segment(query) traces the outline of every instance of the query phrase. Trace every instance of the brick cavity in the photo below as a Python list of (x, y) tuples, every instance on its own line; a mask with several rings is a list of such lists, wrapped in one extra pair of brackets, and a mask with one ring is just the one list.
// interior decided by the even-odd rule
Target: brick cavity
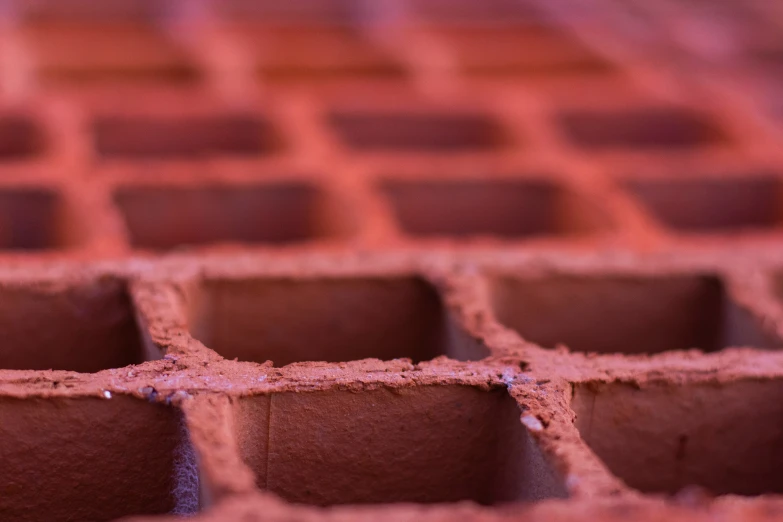
[(39, 123), (28, 117), (10, 114), (4, 114), (0, 120), (0, 161), (4, 161), (26, 159), (40, 155), (44, 152), (46, 141), (43, 129)]
[(0, 510), (9, 520), (30, 521), (111, 520), (122, 516), (176, 512), (183, 514), (194, 512), (198, 505), (198, 477), (193, 477), (192, 458), (181, 457), (193, 454), (181, 414), (173, 408), (126, 396), (115, 395), (109, 399), (88, 397), (75, 398), (17, 399), (5, 397), (0, 400), (0, 460), (3, 464), (3, 472), (0, 476)]
[(190, 328), (195, 337), (226, 358), (258, 362), (273, 361), (276, 366), (303, 361), (339, 362), (372, 358), (384, 360), (407, 357), (416, 362), (443, 355), (462, 360), (479, 360), (489, 354), (487, 348), (462, 330), (450, 312), (446, 310), (438, 291), (424, 279), (413, 276), (390, 277), (299, 278), (219, 279), (204, 281), (200, 291), (190, 301)]
[(235, 410), (237, 435), (243, 458), (256, 474), (259, 487), (277, 494), (289, 502), (319, 505), (409, 502), (438, 503), (470, 500), (487, 505), (567, 496), (563, 482), (520, 421), (521, 410), (503, 388), (486, 391), (474, 387), (450, 385), (356, 391), (330, 391), (283, 393), (241, 399)]
[(268, 120), (257, 115), (224, 113), (211, 115), (160, 116), (150, 115), (108, 115), (96, 117), (93, 123), (95, 147), (99, 156), (104, 159), (202, 159), (206, 157), (256, 157), (275, 152), (280, 146), (279, 136)]
[(627, 181), (624, 186), (656, 219), (666, 226), (679, 232), (692, 233), (723, 233), (775, 229), (783, 226), (783, 183), (772, 175), (759, 174), (727, 177), (667, 178), (636, 179)]
[(182, 50), (151, 23), (100, 20), (67, 20), (40, 20), (24, 28), (23, 33), (39, 63), (39, 74), (43, 83), (48, 86), (139, 85), (186, 85), (196, 83), (201, 77), (197, 67)]
[(739, 381), (679, 384), (659, 382), (636, 385), (621, 383), (583, 383), (575, 385), (572, 407), (576, 414), (576, 425), (586, 443), (603, 461), (610, 470), (630, 486), (644, 492), (655, 493), (675, 493), (689, 486), (699, 486), (716, 495), (731, 494), (750, 496), (783, 492), (783, 478), (779, 471), (783, 456), (783, 403), (777, 399), (783, 391), (783, 381), (776, 379), (748, 380)]
[(341, 217), (333, 218), (338, 213), (328, 198), (320, 189), (307, 183), (290, 181), (281, 183), (257, 183), (235, 186), (221, 184), (202, 186), (128, 186), (117, 189), (114, 199), (125, 221), (132, 246), (138, 249), (163, 251), (177, 248), (231, 243), (281, 245), (299, 243), (349, 234), (354, 224)]
[(689, 149), (711, 145), (726, 141), (727, 138), (722, 130), (706, 116), (687, 109), (660, 107), (640, 107), (623, 111), (615, 110), (575, 109), (565, 110), (557, 115), (556, 122), (566, 138), (579, 148), (598, 151), (617, 149), (642, 150)]
[(368, 152), (396, 151), (401, 152), (436, 153), (488, 151), (503, 148), (509, 140), (499, 122), (487, 114), (449, 112), (435, 113), (371, 112), (334, 112), (329, 115), (328, 121), (334, 131), (348, 147), (357, 151)]
[(154, 346), (143, 347), (135, 317), (135, 312), (124, 281), (114, 278), (81, 281), (69, 284), (39, 283), (35, 284), (11, 283), (0, 285), (0, 333), (3, 339), (4, 348), (0, 353), (0, 369), (43, 370), (47, 369), (92, 372), (140, 363), (149, 358), (160, 358)]
[(35, 251), (62, 249), (80, 242), (83, 238), (72, 236), (68, 228), (71, 223), (68, 214), (67, 206), (61, 194), (55, 190), (41, 187), (11, 187), (0, 189), (0, 250)]
[(501, 180), (482, 179), (478, 180), (405, 181), (401, 180), (386, 180), (382, 188), (403, 231), (411, 236), (446, 237), (494, 236), (509, 239), (548, 236), (581, 236), (604, 231), (610, 227), (610, 219), (602, 209), (555, 182), (541, 179)]
[(551, 349), (562, 343), (573, 351), (605, 353), (639, 354), (696, 348), (709, 352), (732, 346), (769, 347), (774, 342), (762, 328), (761, 321), (734, 301), (719, 277), (706, 274), (619, 275), (611, 274), (579, 275), (553, 274), (539, 277), (521, 277), (499, 275), (491, 279), (491, 297), (494, 313), (503, 324), (515, 330), (525, 339)]

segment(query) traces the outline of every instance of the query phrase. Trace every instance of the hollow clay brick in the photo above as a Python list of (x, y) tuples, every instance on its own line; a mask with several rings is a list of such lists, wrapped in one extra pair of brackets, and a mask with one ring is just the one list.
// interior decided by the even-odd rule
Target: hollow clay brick
[(0, 18), (0, 520), (178, 520), (181, 514), (200, 521), (465, 520), (485, 521), (778, 520), (783, 512), (783, 354), (783, 189), (779, 102), (774, 95), (783, 12), (764, 0), (721, 2), (721, 10), (694, 2), (539, 2), (515, 0), (374, 2), (362, 0), (168, 2), (50, 0), (6, 7)]

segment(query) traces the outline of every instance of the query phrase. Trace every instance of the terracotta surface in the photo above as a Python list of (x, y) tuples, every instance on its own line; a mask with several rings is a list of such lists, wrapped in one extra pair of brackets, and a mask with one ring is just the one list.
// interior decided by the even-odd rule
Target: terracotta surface
[(772, 2), (593, 2), (308, 0), (295, 2), (219, 1), (44, 0), (3, 5), (0, 19), (0, 520), (172, 520), (187, 513), (202, 521), (456, 520), (705, 520), (778, 520), (783, 514), (783, 271), (783, 169), (779, 65), (783, 11)]

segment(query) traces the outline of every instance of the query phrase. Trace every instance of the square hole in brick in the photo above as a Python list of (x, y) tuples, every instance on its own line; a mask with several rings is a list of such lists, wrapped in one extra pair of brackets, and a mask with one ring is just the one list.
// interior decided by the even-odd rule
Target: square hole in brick
[(355, 150), (369, 152), (384, 152), (449, 153), (487, 151), (503, 148), (507, 143), (507, 136), (499, 123), (488, 115), (472, 113), (445, 113), (419, 114), (400, 112), (372, 112), (358, 113), (336, 112), (330, 115), (329, 122), (342, 141)]
[(243, 21), (252, 20), (285, 24), (312, 23), (342, 25), (356, 20), (361, 11), (360, 0), (298, 0), (294, 2), (279, 2), (272, 0), (225, 0), (215, 4), (216, 11), (229, 20)]
[(504, 24), (511, 22), (526, 22), (537, 21), (542, 18), (542, 11), (531, 2), (520, 2), (512, 0), (486, 0), (478, 2), (469, 0), (415, 0), (411, 5), (417, 16), (428, 22), (435, 24), (487, 24), (491, 23)]
[(485, 76), (504, 76), (511, 75), (530, 76), (607, 74), (615, 71), (611, 64), (597, 55), (567, 34), (550, 27), (534, 25), (444, 28), (437, 31), (454, 49), (462, 69), (470, 75)]
[(409, 358), (416, 362), (443, 355), (462, 360), (479, 360), (489, 355), (487, 349), (461, 329), (445, 309), (438, 291), (425, 280), (411, 276), (392, 277), (223, 280), (207, 281), (195, 296), (190, 307), (191, 329), (194, 336), (226, 358), (263, 363), (270, 359), (276, 366), (305, 361), (340, 362), (373, 358), (384, 360)]
[(227, 186), (223, 185), (194, 187), (180, 186), (126, 186), (115, 192), (115, 200), (125, 220), (132, 246), (139, 249), (164, 250), (182, 247), (227, 243), (248, 243), (282, 245), (332, 236), (334, 232), (325, 228), (330, 225), (324, 195), (316, 188), (304, 183), (287, 182), (278, 184)]
[(124, 282), (112, 279), (100, 279), (69, 284), (56, 283), (5, 283), (0, 290), (0, 333), (4, 341), (0, 356), (0, 369), (39, 370), (47, 369), (92, 372), (141, 363), (147, 358), (160, 358), (152, 347), (144, 349), (136, 322), (134, 309)]
[(749, 312), (735, 303), (725, 290), (721, 280), (712, 275), (663, 275), (655, 276), (633, 275), (564, 275), (528, 278), (503, 275), (494, 277), (491, 282), (491, 298), (494, 312), (500, 322), (516, 331), (525, 339), (549, 348), (563, 343), (573, 351), (586, 352), (637, 354), (696, 348), (706, 351), (716, 351), (729, 346), (748, 346), (767, 347), (772, 342), (758, 320)]
[(17, 115), (1, 115), (0, 120), (0, 162), (28, 159), (43, 154), (46, 145), (43, 130), (36, 122), (29, 118)]
[(768, 229), (780, 226), (783, 221), (783, 182), (772, 176), (759, 175), (727, 178), (673, 179), (641, 179), (629, 181), (624, 185), (660, 222), (671, 228), (688, 232), (726, 232), (751, 229)]
[(576, 413), (576, 425), (585, 441), (613, 473), (632, 487), (644, 492), (675, 493), (683, 488), (695, 485), (705, 488), (714, 494), (758, 495), (768, 493), (783, 494), (783, 477), (779, 472), (783, 453), (783, 401), (778, 400), (783, 392), (783, 380), (759, 380), (678, 384), (653, 382), (637, 386), (621, 383), (591, 383), (575, 384), (571, 406)]
[(113, 0), (109, 2), (101, 0), (37, 0), (27, 3), (24, 7), (25, 19), (35, 22), (44, 21), (76, 22), (81, 21), (103, 22), (126, 21), (150, 21), (164, 14), (166, 10), (166, 3), (158, 0)]
[(114, 22), (110, 23), (36, 23), (25, 28), (25, 35), (29, 39), (38, 64), (40, 74), (44, 83), (60, 84), (64, 83), (79, 84), (185, 84), (197, 81), (200, 76), (195, 64), (189, 59), (183, 50), (161, 32), (150, 25)]
[(776, 38), (776, 41), (759, 43), (747, 47), (744, 54), (748, 61), (757, 66), (760, 72), (765, 75), (779, 78), (783, 73), (783, 42)]
[(199, 505), (198, 479), (195, 458), (180, 411), (173, 408), (126, 396), (116, 395), (109, 399), (89, 397), (73, 398), (0, 398), (0, 460), (3, 464), (3, 472), (0, 476), (0, 511), (7, 520), (33, 520), (62, 521), (84, 520), (107, 521), (123, 516), (174, 512), (184, 514), (195, 512)]
[(479, 180), (425, 181), (386, 181), (382, 189), (392, 205), (392, 209), (404, 232), (413, 236), (441, 236), (445, 237), (494, 236), (508, 239), (550, 235), (580, 235), (599, 231), (610, 225), (608, 215), (570, 191), (546, 180)]
[(33, 251), (66, 247), (70, 241), (67, 234), (64, 204), (59, 194), (51, 190), (42, 188), (0, 188), (0, 249), (5, 250)]
[(280, 138), (267, 119), (251, 115), (234, 115), (227, 114), (210, 116), (185, 116), (178, 118), (155, 116), (106, 116), (97, 118), (93, 125), (96, 151), (103, 158), (144, 159), (201, 159), (218, 156), (233, 157), (255, 157), (276, 152), (280, 147)]
[(296, 392), (242, 398), (235, 408), (235, 424), (241, 453), (245, 461), (256, 474), (259, 487), (277, 494), (290, 502), (320, 505), (412, 502), (439, 503), (469, 500), (487, 505), (567, 496), (563, 481), (520, 421), (521, 410), (505, 390), (495, 389), (488, 391), (466, 386), (418, 386), (393, 390), (385, 388), (371, 390)]
[(241, 36), (253, 45), (258, 58), (258, 69), (263, 81), (276, 82), (307, 82), (350, 78), (383, 79), (400, 79), (406, 75), (402, 65), (370, 39), (362, 35), (358, 30), (345, 26), (296, 26), (274, 27), (248, 25), (241, 28)]
[(771, 288), (775, 296), (778, 300), (783, 301), (783, 273), (777, 272), (772, 275), (771, 280)]
[(570, 110), (557, 114), (556, 121), (566, 138), (581, 148), (597, 150), (626, 149), (655, 150), (660, 149), (688, 149), (727, 141), (724, 132), (704, 115), (685, 109), (662, 107), (647, 107), (622, 111)]

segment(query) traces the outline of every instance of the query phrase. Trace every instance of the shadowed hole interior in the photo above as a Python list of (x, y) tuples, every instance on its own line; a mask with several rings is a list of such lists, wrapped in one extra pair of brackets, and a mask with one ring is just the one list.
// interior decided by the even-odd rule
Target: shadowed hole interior
[(680, 179), (642, 179), (629, 181), (624, 185), (657, 219), (670, 228), (685, 231), (719, 232), (724, 231), (771, 228), (777, 227), (783, 220), (783, 186), (780, 180), (770, 175), (724, 178)]
[(0, 460), (3, 464), (3, 472), (0, 476), (0, 512), (6, 520), (51, 522), (81, 520), (108, 521), (122, 516), (167, 513), (187, 514), (195, 512), (199, 505), (198, 480), (194, 455), (180, 410), (128, 396), (115, 395), (110, 399), (90, 397), (74, 398), (0, 398)]
[(0, 350), (0, 368), (26, 370), (66, 370), (84, 372), (93, 372), (135, 364), (162, 356), (151, 346), (143, 348), (135, 318), (135, 313), (125, 283), (119, 280), (102, 278), (71, 283), (37, 283), (31, 284), (7, 283), (0, 286), (0, 333), (3, 339), (3, 346)]
[(485, 0), (478, 2), (467, 0), (417, 0), (411, 4), (417, 15), (426, 21), (436, 24), (438, 23), (468, 25), (472, 23), (494, 23), (501, 26), (510, 22), (539, 22), (542, 18), (542, 11), (531, 2), (520, 2), (512, 0)]
[(226, 0), (216, 3), (215, 8), (223, 17), (232, 21), (244, 21), (249, 20), (287, 24), (306, 24), (319, 23), (325, 25), (345, 25), (355, 20), (360, 6), (358, 0), (298, 0), (294, 2), (260, 2), (256, 0)]
[(499, 123), (487, 115), (454, 113), (418, 114), (401, 112), (371, 113), (343, 113), (337, 112), (330, 115), (329, 122), (340, 138), (351, 148), (361, 151), (452, 152), (489, 150), (501, 148), (506, 145), (507, 139)]
[(356, 76), (387, 79), (401, 78), (405, 76), (404, 68), (380, 47), (356, 30), (345, 26), (325, 26), (321, 25), (277, 27), (246, 25), (240, 27), (242, 38), (255, 47), (258, 60), (258, 69), (263, 81), (280, 82), (314, 81)]
[(585, 441), (615, 475), (632, 487), (644, 492), (675, 493), (685, 487), (695, 485), (705, 488), (714, 494), (756, 495), (783, 492), (783, 477), (779, 472), (783, 456), (783, 401), (776, 400), (783, 394), (783, 380), (744, 380), (742, 381), (680, 384), (648, 383), (638, 386), (621, 383), (587, 383), (575, 385), (572, 407), (576, 413), (576, 425)]
[(157, 0), (113, 0), (109, 2), (98, 0), (38, 0), (25, 5), (25, 17), (34, 22), (44, 21), (49, 22), (90, 22), (129, 21), (148, 22), (162, 15), (165, 8), (164, 3)]
[(695, 348), (707, 351), (716, 351), (728, 346), (745, 346), (768, 347), (774, 342), (753, 314), (737, 304), (727, 295), (719, 278), (707, 275), (666, 275), (654, 276), (632, 275), (553, 275), (526, 278), (503, 275), (491, 279), (491, 297), (494, 313), (503, 324), (515, 330), (525, 339), (549, 348), (564, 344), (574, 351), (587, 352), (636, 354)]
[(16, 188), (0, 190), (0, 249), (9, 250), (39, 250), (65, 247), (75, 238), (69, 237), (65, 230), (67, 218), (63, 202), (59, 194), (51, 190), (42, 188)]
[(278, 136), (268, 121), (259, 117), (248, 115), (227, 115), (209, 116), (185, 116), (177, 118), (148, 116), (113, 116), (99, 117), (94, 121), (93, 130), (99, 155), (105, 158), (153, 159), (180, 158), (201, 158), (215, 156), (251, 157), (272, 153), (279, 148)]
[(19, 160), (41, 155), (45, 147), (45, 139), (41, 127), (35, 122), (25, 117), (13, 115), (0, 116), (0, 161)]
[(31, 24), (25, 27), (24, 34), (29, 39), (39, 67), (39, 73), (44, 83), (99, 84), (103, 83), (118, 84), (158, 83), (179, 84), (194, 82), (200, 77), (196, 66), (179, 47), (151, 24), (109, 22), (93, 23), (60, 22)]
[(410, 502), (437, 503), (470, 500), (487, 505), (567, 496), (563, 482), (520, 421), (521, 410), (504, 389), (482, 390), (473, 387), (452, 385), (349, 391), (292, 392), (242, 398), (235, 408), (235, 427), (242, 457), (255, 473), (259, 487), (277, 494), (290, 502), (319, 505)]
[(657, 108), (647, 107), (617, 112), (586, 110), (573, 110), (561, 112), (556, 118), (557, 124), (568, 139), (581, 148), (598, 150), (619, 149), (685, 149), (708, 145), (727, 140), (725, 133), (704, 116), (690, 110), (663, 107)]
[(552, 182), (543, 180), (484, 180), (423, 181), (386, 181), (382, 187), (404, 232), (414, 236), (493, 236), (505, 238), (517, 238), (548, 235), (579, 235), (597, 232), (610, 226), (610, 219), (602, 210), (570, 191)]
[(473, 75), (522, 75), (526, 76), (553, 75), (605, 74), (614, 72), (615, 68), (569, 35), (555, 29), (543, 26), (525, 24), (517, 26), (495, 27), (478, 26), (474, 27), (443, 28), (438, 30), (438, 34), (447, 40), (455, 50), (461, 68), (467, 73)]
[(416, 362), (443, 355), (462, 360), (478, 360), (488, 355), (486, 348), (464, 332), (446, 310), (436, 289), (423, 279), (411, 276), (389, 277), (292, 279), (208, 280), (190, 298), (190, 326), (194, 336), (226, 358), (258, 362), (273, 361), (276, 367), (302, 361), (320, 361), (337, 362), (374, 358), (385, 360), (408, 357)]
[(115, 200), (125, 219), (132, 245), (136, 248), (158, 250), (222, 243), (261, 243), (277, 245), (300, 242), (342, 233), (339, 224), (331, 222), (330, 206), (323, 194), (316, 188), (304, 183), (289, 182), (278, 184), (231, 186), (174, 187), (130, 186), (119, 189), (115, 194)]
[(783, 70), (783, 46), (779, 43), (773, 46), (767, 45), (750, 49), (748, 55), (750, 58), (766, 69), (767, 72), (773, 72), (779, 75)]
[(779, 301), (783, 302), (783, 274), (779, 272), (774, 274), (771, 278), (771, 288), (775, 296)]

